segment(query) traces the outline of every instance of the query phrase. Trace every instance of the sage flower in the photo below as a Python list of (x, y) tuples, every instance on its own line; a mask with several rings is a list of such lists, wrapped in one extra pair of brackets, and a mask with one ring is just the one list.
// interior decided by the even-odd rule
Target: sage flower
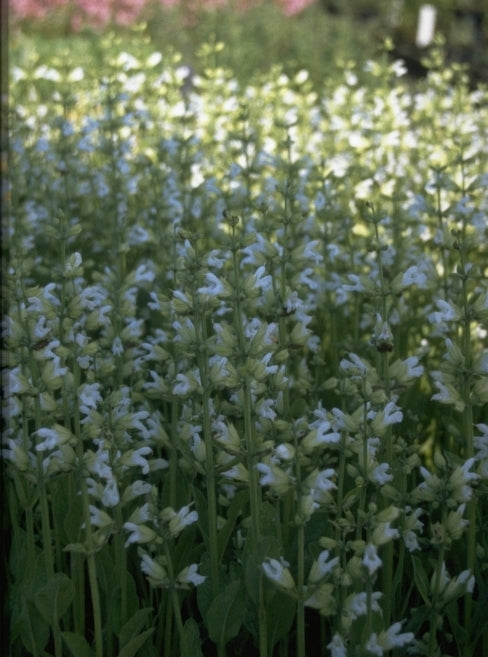
[(261, 473), (260, 484), (262, 486), (269, 486), (273, 492), (279, 495), (283, 494), (293, 485), (293, 478), (289, 475), (277, 465), (262, 463), (258, 463), (255, 468)]
[(198, 572), (198, 564), (192, 564), (186, 567), (178, 574), (177, 579), (177, 584), (184, 586), (191, 584), (194, 586), (198, 586), (202, 584), (207, 578), (199, 573)]
[(366, 567), (370, 575), (374, 574), (381, 566), (382, 562), (377, 553), (377, 548), (375, 544), (369, 543), (365, 548), (362, 560), (363, 565)]
[(400, 622), (396, 622), (385, 631), (380, 632), (378, 636), (376, 633), (371, 634), (365, 646), (366, 650), (375, 655), (382, 656), (385, 652), (397, 647), (401, 647), (413, 641), (414, 639), (414, 634), (410, 632), (399, 634), (402, 626)]
[(152, 586), (166, 588), (170, 583), (166, 568), (156, 560), (152, 558), (146, 553), (142, 553), (141, 560), (141, 569), (146, 575), (148, 580)]
[(136, 524), (131, 522), (127, 522), (122, 526), (126, 531), (130, 532), (130, 534), (126, 541), (125, 545), (126, 547), (132, 543), (136, 543), (141, 544), (153, 542), (158, 538), (156, 532), (146, 525), (142, 524)]
[(308, 583), (315, 583), (319, 581), (339, 564), (339, 557), (335, 557), (329, 560), (329, 551), (324, 549), (313, 563), (308, 576)]
[(269, 579), (282, 588), (290, 591), (294, 591), (296, 587), (295, 582), (288, 568), (288, 563), (282, 559), (278, 560), (274, 558), (267, 558), (262, 564), (262, 568), (265, 574)]
[(167, 507), (161, 511), (160, 516), (163, 521), (168, 523), (168, 528), (172, 537), (178, 536), (185, 527), (195, 523), (198, 519), (198, 515), (197, 511), (190, 511), (190, 506), (184, 506), (176, 513), (172, 508)]
[(345, 643), (342, 637), (336, 632), (333, 637), (331, 642), (327, 646), (330, 652), (331, 657), (347, 657), (347, 648)]

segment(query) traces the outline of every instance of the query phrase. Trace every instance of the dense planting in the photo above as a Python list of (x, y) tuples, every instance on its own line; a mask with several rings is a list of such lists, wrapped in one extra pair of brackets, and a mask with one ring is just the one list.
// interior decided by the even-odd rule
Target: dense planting
[(319, 96), (304, 71), (289, 79), (278, 69), (244, 87), (219, 62), (220, 43), (199, 52), (203, 76), (191, 76), (178, 57), (127, 49), (112, 36), (102, 43), (104, 70), (85, 70), (68, 55), (49, 61), (12, 61), (10, 109), (10, 215), (6, 246), (8, 306), (3, 326), (7, 340), (4, 451), (11, 535), (9, 596), (11, 655), (184, 657), (237, 655), (354, 657), (389, 654), (473, 656), (487, 650), (486, 599), (488, 592), (487, 483), (488, 479), (487, 224), (488, 107), (486, 89), (469, 93), (460, 72), (432, 69), (424, 85), (414, 90), (402, 83), (403, 64), (366, 61), (360, 71), (346, 66), (340, 79), (326, 80)]

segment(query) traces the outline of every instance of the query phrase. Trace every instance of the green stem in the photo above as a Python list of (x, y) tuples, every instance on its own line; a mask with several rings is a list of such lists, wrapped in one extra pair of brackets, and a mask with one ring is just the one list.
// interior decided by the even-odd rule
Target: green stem
[(117, 582), (120, 586), (121, 592), (121, 623), (124, 623), (127, 619), (127, 610), (128, 606), (127, 599), (127, 576), (128, 572), (127, 563), (127, 553), (124, 544), (124, 536), (122, 527), (123, 523), (122, 512), (119, 504), (116, 506), (115, 513), (115, 517), (117, 530), (116, 532), (114, 548), (115, 550), (115, 558)]
[[(391, 540), (384, 548), (382, 577), (384, 600), (384, 618), (386, 627), (390, 625), (393, 600), (393, 558), (394, 546)], [(378, 263), (378, 275), (380, 284), (381, 316), (384, 322), (388, 321), (388, 308), (387, 299), (389, 292), (386, 285), (383, 268), (382, 255), (382, 245), (380, 239), (378, 224), (378, 219), (373, 210), (372, 213), (374, 228)], [(387, 400), (391, 400), (391, 384), (389, 368), (389, 357), (387, 351), (380, 351), (380, 375), (383, 382), (385, 393)], [(393, 436), (390, 424), (386, 429), (383, 442), (383, 447), (386, 462), (393, 468)], [(384, 500), (385, 507), (389, 504), (389, 500)]]
[[(445, 552), (445, 544), (441, 543), (439, 550), (439, 554), (437, 560), (433, 586), (430, 619), (429, 646), (428, 657), (435, 657), (437, 649), (437, 624), (439, 614), (437, 608), (438, 602), (440, 595), (441, 579), (444, 562)], [(447, 515), (447, 510), (446, 505), (443, 505), (442, 512), (442, 527), (446, 527)]]
[[(205, 467), (207, 500), (209, 545), (212, 588), (214, 597), (218, 595), (220, 589), (219, 578), (219, 551), (217, 525), (217, 499), (213, 441), (211, 428), (210, 405), (211, 401), (210, 394), (210, 379), (208, 369), (207, 336), (206, 321), (204, 313), (195, 311), (195, 330), (198, 366), (203, 390), (202, 397), (203, 430), (205, 445)], [(194, 308), (198, 302), (194, 297)]]
[[(43, 546), (44, 551), (46, 572), (48, 579), (53, 578), (55, 573), (50, 516), (48, 499), (44, 476), (43, 467), (42, 456), (41, 452), (36, 452), (37, 474), (37, 478), (41, 515), (41, 523)], [(62, 657), (62, 644), (57, 613), (53, 612), (53, 634), (55, 650), (55, 657)], [(35, 407), (36, 427), (41, 428), (39, 397), (35, 398)]]
[[(462, 345), (465, 362), (462, 383), (462, 393), (464, 404), (463, 420), (465, 444), (465, 460), (473, 458), (474, 452), (473, 419), (473, 408), (471, 400), (471, 372), (472, 358), (471, 335), (471, 323), (468, 297), (466, 263), (464, 243), (462, 241), (459, 247), (461, 261), (460, 266), (460, 271), (462, 278), (462, 289), (464, 321), (462, 328)], [(467, 505), (467, 517), (468, 521), (466, 563), (466, 567), (473, 573), (476, 559), (476, 499), (474, 495)], [(471, 628), (473, 602), (472, 593), (466, 592), (464, 615), (464, 624), (467, 629)]]
[(177, 447), (178, 441), (177, 437), (178, 429), (178, 402), (173, 399), (171, 406), (171, 448), (169, 456), (169, 506), (172, 508), (176, 508), (177, 504), (177, 488), (178, 466), (178, 451)]
[[(210, 406), (211, 402), (210, 387), (211, 386), (208, 367), (208, 344), (206, 318), (204, 311), (198, 311), (198, 302), (194, 294), (193, 299), (195, 311), (195, 331), (198, 365), (203, 392), (202, 396), (203, 432), (205, 444), (205, 467), (207, 502), (210, 566), (212, 589), (214, 598), (220, 593), (220, 556), (217, 523), (218, 519), (217, 500), (217, 484), (215, 471), (214, 450), (211, 426)], [(225, 657), (226, 649), (224, 644), (218, 643), (217, 647), (218, 657)]]
[(165, 624), (164, 637), (164, 655), (172, 655), (173, 631), (173, 621), (174, 615), (173, 608), (172, 604), (166, 604)]
[[(262, 503), (261, 492), (256, 464), (256, 456), (259, 451), (260, 446), (257, 441), (252, 403), (251, 382), (250, 375), (246, 371), (246, 363), (247, 357), (244, 330), (244, 319), (241, 304), (241, 291), (239, 265), (237, 253), (239, 249), (236, 231), (237, 219), (232, 217), (231, 221), (232, 233), (232, 252), (234, 287), (234, 324), (237, 332), (238, 340), (239, 357), (240, 361), (239, 366), (243, 371), (242, 395), (243, 405), (244, 438), (246, 450), (247, 464), (249, 481), (248, 485), (250, 504), (251, 526), (251, 542), (253, 546), (257, 546), (261, 538), (261, 507)], [(263, 585), (263, 574), (259, 573), (259, 597), (258, 616), (259, 650), (260, 657), (267, 657), (268, 647), (267, 619)]]
[(267, 657), (268, 653), (268, 637), (267, 626), (266, 605), (264, 597), (264, 580), (263, 582), (264, 575), (260, 572), (259, 581), (259, 595), (258, 618), (259, 646), (259, 657)]
[(180, 603), (176, 587), (176, 582), (171, 552), (166, 541), (164, 543), (164, 552), (166, 559), (166, 564), (170, 585), (169, 591), (171, 600), (175, 623), (180, 640), (180, 649), (182, 657), (191, 657), (184, 630), (184, 625), (181, 613)]
[(299, 595), (297, 605), (297, 657), (306, 657), (305, 628), (305, 613), (304, 596), (305, 592), (304, 581), (305, 575), (304, 571), (305, 561), (304, 547), (305, 541), (305, 537), (304, 524), (301, 522), (298, 527), (298, 534), (297, 538), (298, 546), (298, 556), (297, 587)]
[[(261, 535), (260, 519), (261, 513), (261, 491), (255, 465), (256, 453), (260, 450), (256, 438), (252, 404), (251, 383), (246, 372), (242, 387), (243, 401), (243, 413), (244, 431), (247, 459), (247, 465), (249, 476), (249, 486), (251, 517), (251, 526), (252, 538), (255, 546)], [(234, 322), (237, 333), (240, 358), (242, 367), (245, 368), (246, 362), (246, 347), (244, 333), (244, 320), (241, 305), (240, 275), (237, 254), (238, 249), (235, 222), (232, 222), (232, 243), (234, 286), (235, 293), (234, 306)]]
[[(81, 497), (82, 511), (85, 529), (85, 534), (87, 550), (87, 559), (88, 575), (91, 597), (94, 628), (95, 648), (95, 653), (96, 657), (104, 657), (103, 642), (103, 634), (100, 595), (99, 591), (95, 557), (95, 549), (91, 525), (89, 505), (89, 496), (86, 482), (84, 474), (84, 457), (81, 426), (79, 408), (77, 402), (74, 405), (74, 431), (76, 438), (76, 453), (78, 464), (78, 472)], [(78, 390), (80, 383), (80, 372), (78, 364), (74, 361), (74, 391)]]
[[(441, 197), (441, 192), (440, 171), (436, 171), (436, 212), (438, 223), (438, 227), (441, 234), (443, 230), (443, 215)], [(442, 271), (442, 281), (443, 285), (444, 299), (448, 298), (449, 285), (448, 278), (448, 266), (446, 254), (446, 248), (443, 243), (441, 249)]]

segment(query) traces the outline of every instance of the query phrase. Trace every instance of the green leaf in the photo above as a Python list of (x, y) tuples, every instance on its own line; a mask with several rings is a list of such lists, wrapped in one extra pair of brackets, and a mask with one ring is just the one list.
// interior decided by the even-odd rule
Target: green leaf
[(80, 517), (82, 517), (82, 503), (81, 496), (71, 494), (69, 501), (69, 504), (63, 524), (64, 530), (66, 532), (67, 540), (70, 543), (79, 544), (81, 537), (81, 528)]
[(191, 618), (186, 621), (183, 629), (184, 637), (184, 643), (182, 640), (180, 648), (182, 657), (203, 657), (203, 654), (201, 650), (201, 638), (198, 623), (193, 619)]
[(41, 588), (36, 591), (34, 598), (36, 606), (43, 617), (51, 626), (63, 615), (70, 605), (74, 596), (74, 587), (73, 583), (69, 577), (62, 573), (55, 573)]
[(242, 588), (240, 581), (236, 580), (231, 582), (225, 587), (224, 591), (215, 598), (209, 608), (206, 616), (207, 628), (211, 639), (219, 646), (223, 646), (229, 641), (237, 635), (244, 619), (246, 607), (246, 597)]
[(203, 538), (207, 549), (209, 549), (209, 544), (208, 525), (208, 513), (207, 498), (197, 487), (193, 487), (193, 496), (194, 498), (196, 511), (198, 512), (198, 525), (202, 533)]
[(109, 610), (111, 621), (111, 625), (115, 634), (119, 634), (122, 630), (122, 628), (128, 618), (135, 614), (138, 609), (139, 601), (134, 580), (132, 576), (128, 571), (125, 575), (126, 591), (126, 611), (124, 617), (122, 613), (122, 590), (120, 582), (117, 578), (117, 570), (115, 566), (111, 577), (112, 583), (112, 587), (110, 592), (107, 596), (110, 606)]
[(246, 489), (235, 494), (228, 509), (226, 522), (223, 527), (219, 530), (218, 538), (219, 548), (219, 558), (222, 559), (233, 530), (237, 519), (244, 509), (249, 498), (249, 494)]
[(430, 590), (429, 581), (424, 569), (422, 562), (420, 558), (412, 555), (412, 561), (414, 569), (414, 577), (417, 588), (423, 599), (426, 605), (430, 605)]
[(147, 630), (129, 640), (127, 644), (120, 650), (118, 657), (132, 657), (136, 654), (139, 649), (154, 631), (154, 627)]
[(277, 508), (266, 500), (262, 505), (260, 513), (260, 526), (261, 526), (263, 535), (279, 538), (281, 534), (281, 524)]
[[(469, 634), (468, 629), (459, 622), (459, 609), (457, 601), (454, 600), (445, 607), (445, 612), (449, 621), (450, 626), (458, 648), (466, 645), (469, 641)], [(459, 654), (461, 654), (462, 650), (459, 650)]]
[(200, 539), (198, 527), (195, 525), (187, 527), (178, 538), (174, 551), (173, 564), (174, 569), (178, 572), (190, 563), (195, 563), (200, 561), (201, 556), (204, 546)]
[(153, 609), (148, 607), (149, 608), (143, 608), (137, 611), (123, 626), (120, 631), (118, 636), (120, 645), (126, 645), (130, 640), (130, 639), (138, 634), (145, 624), (147, 620), (153, 611)]
[(18, 591), (13, 600), (12, 617), (12, 622), (10, 630), (10, 639), (13, 644), (17, 638), (20, 638), (24, 647), (30, 655), (38, 653), (45, 647), (48, 642), (50, 634), (49, 626), (32, 603), (25, 597), (21, 591)]
[(296, 601), (284, 594), (278, 591), (266, 608), (268, 640), (268, 648), (269, 654), (272, 654), (274, 647), (279, 640), (288, 634), (293, 623), (296, 613)]
[(88, 643), (84, 637), (78, 634), (71, 632), (62, 632), (61, 635), (73, 657), (94, 657), (94, 653), (90, 647)]
[(271, 536), (266, 536), (254, 545), (250, 543), (244, 556), (244, 572), (246, 589), (252, 601), (258, 605), (260, 590), (260, 581), (265, 587), (269, 584), (269, 587), (273, 592), (276, 588), (268, 583), (262, 572), (262, 564), (266, 557), (270, 556), (278, 559), (280, 555), (280, 542), (275, 538)]
[(214, 598), (214, 589), (210, 574), (210, 558), (208, 553), (204, 553), (201, 558), (199, 572), (207, 577), (205, 581), (201, 585), (197, 587), (197, 602), (198, 608), (204, 620)]

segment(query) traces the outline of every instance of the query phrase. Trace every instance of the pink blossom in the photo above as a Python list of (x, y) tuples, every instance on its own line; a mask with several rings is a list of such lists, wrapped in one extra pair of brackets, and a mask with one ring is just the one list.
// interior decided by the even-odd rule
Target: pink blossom
[(317, 0), (276, 0), (276, 4), (278, 4), (282, 9), (285, 15), (290, 16), (298, 14), (304, 10), (307, 7), (315, 2)]
[[(158, 0), (10, 0), (9, 4), (10, 14), (13, 20), (31, 20), (48, 21), (53, 18), (61, 15), (74, 31), (78, 30), (87, 25), (96, 28), (101, 28), (111, 25), (128, 26), (142, 19), (145, 13), (150, 12)], [(242, 12), (263, 4), (264, 0), (241, 0), (231, 6), (228, 0), (159, 0), (160, 6), (164, 9), (179, 6), (190, 15), (196, 14), (200, 11), (220, 8), (237, 9)], [(275, 4), (289, 17), (298, 14), (317, 0), (274, 0)]]

